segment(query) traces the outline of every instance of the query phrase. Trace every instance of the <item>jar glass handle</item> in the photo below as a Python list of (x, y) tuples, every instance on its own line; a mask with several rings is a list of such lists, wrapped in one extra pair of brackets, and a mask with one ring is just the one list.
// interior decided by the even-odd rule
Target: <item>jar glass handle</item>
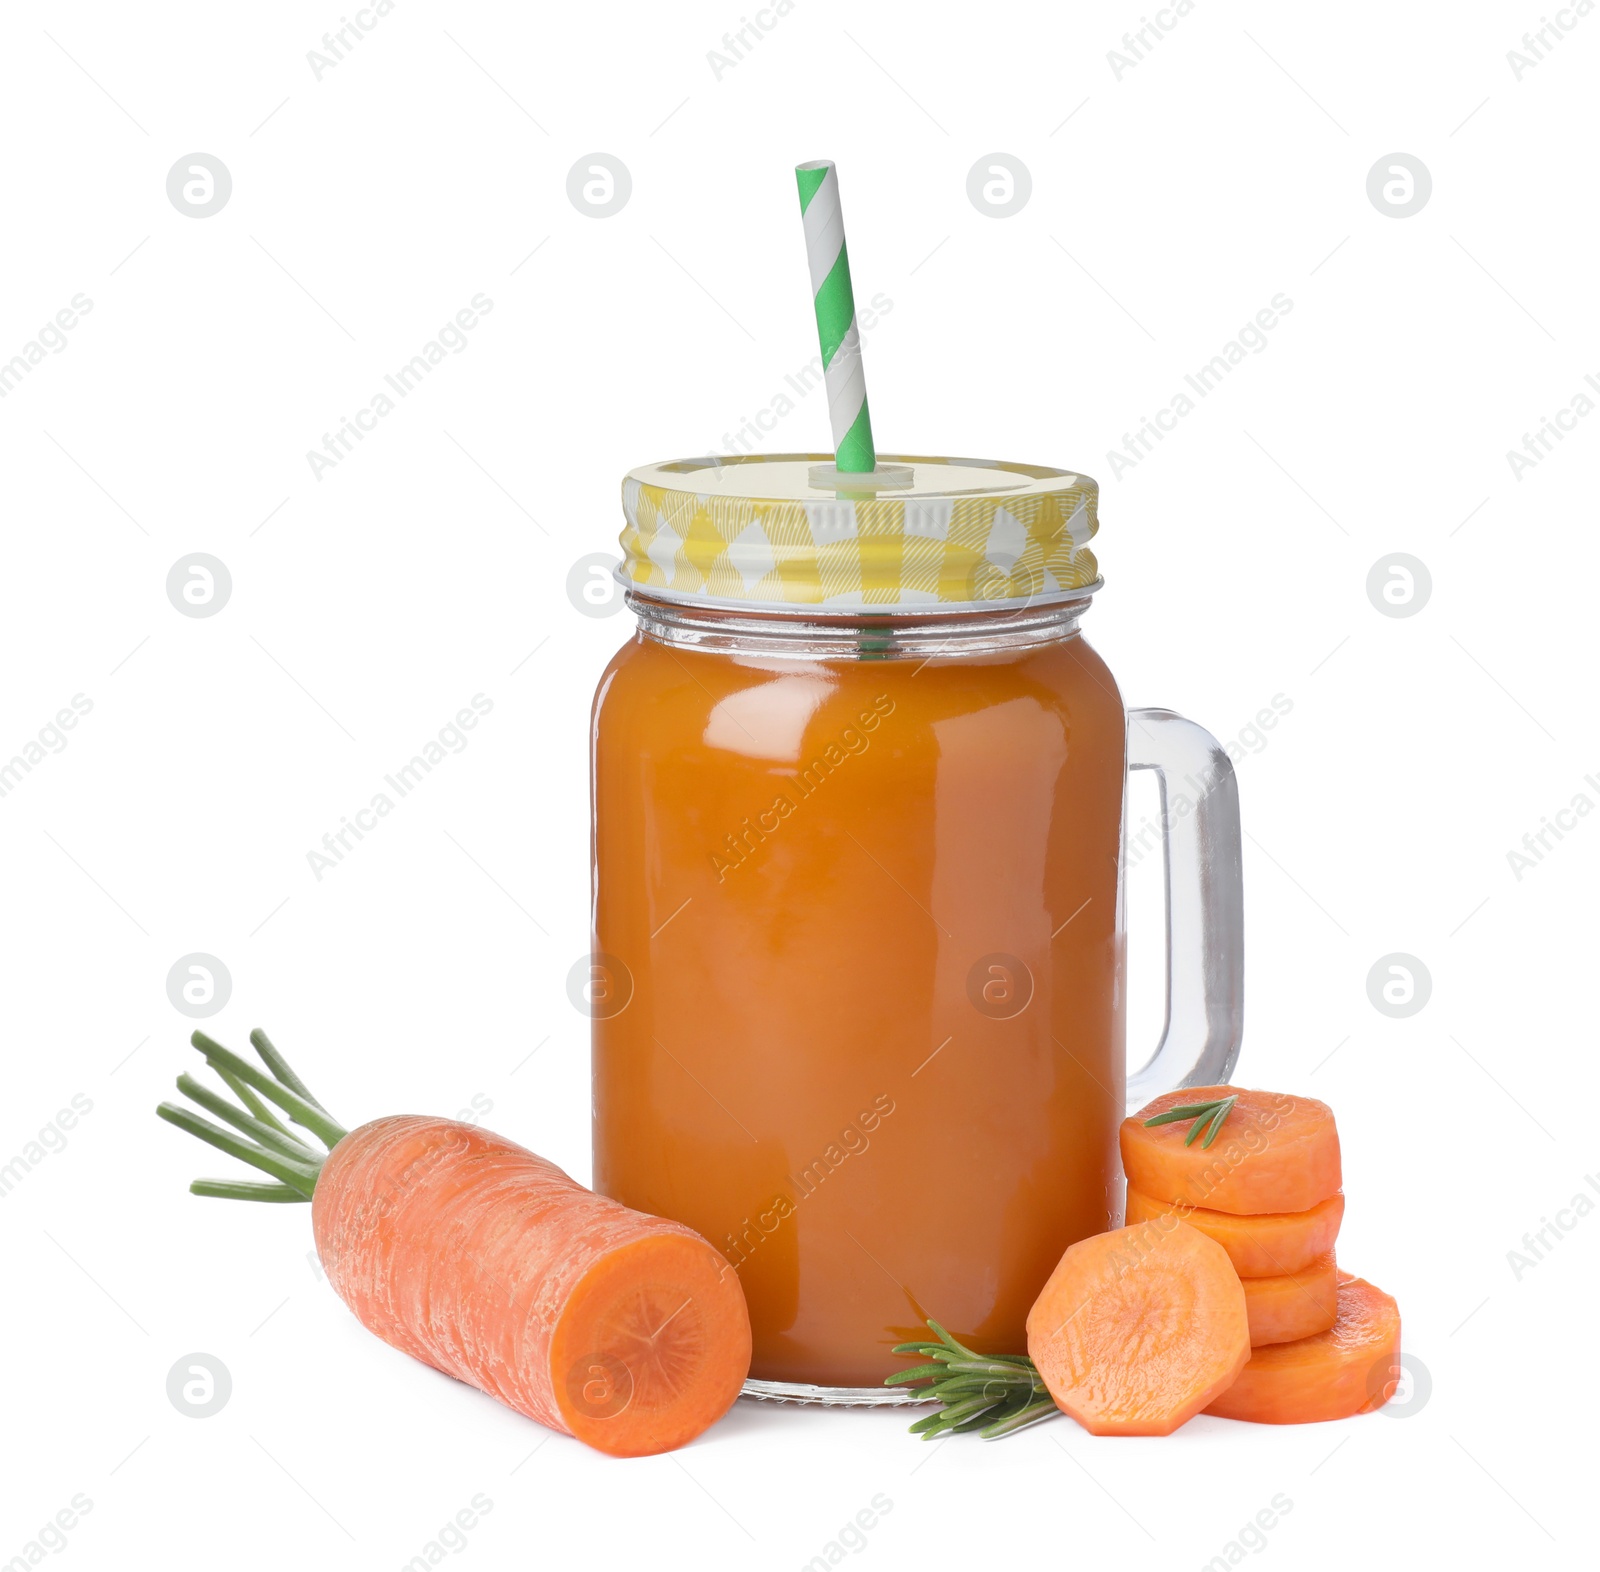
[(1160, 1093), (1177, 1087), (1227, 1083), (1239, 1055), (1243, 1025), (1243, 948), (1242, 849), (1237, 783), (1233, 766), (1222, 746), (1205, 729), (1167, 709), (1143, 708), (1128, 713), (1128, 768), (1155, 770), (1160, 793), (1166, 899), (1166, 1017), (1161, 1039), (1147, 1063), (1127, 1076), (1128, 1109), (1134, 1112)]

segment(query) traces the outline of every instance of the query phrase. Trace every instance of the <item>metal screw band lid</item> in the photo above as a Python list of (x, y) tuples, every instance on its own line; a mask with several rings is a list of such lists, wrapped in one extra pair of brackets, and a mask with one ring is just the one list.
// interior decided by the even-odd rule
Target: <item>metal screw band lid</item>
[(689, 458), (636, 467), (623, 481), (622, 580), (652, 593), (691, 599), (783, 606), (918, 608), (1054, 598), (1095, 587), (1100, 574), (1089, 543), (1097, 531), (1098, 483), (1083, 475), (1052, 467), (976, 459), (882, 454), (875, 474), (842, 476), (831, 468), (832, 455), (810, 453)]

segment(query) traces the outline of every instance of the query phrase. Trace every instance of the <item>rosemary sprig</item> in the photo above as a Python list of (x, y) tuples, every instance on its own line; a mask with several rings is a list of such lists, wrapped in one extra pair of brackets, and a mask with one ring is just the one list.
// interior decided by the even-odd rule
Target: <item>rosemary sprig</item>
[(1054, 1416), (1059, 1412), (1035, 1366), (1026, 1355), (982, 1355), (960, 1343), (935, 1321), (926, 1322), (939, 1341), (899, 1344), (893, 1353), (920, 1356), (925, 1362), (887, 1377), (885, 1385), (919, 1384), (919, 1389), (940, 1402), (941, 1408), (912, 1424), (908, 1429), (926, 1440), (978, 1430), (984, 1440), (997, 1439)]
[(1238, 1100), (1237, 1094), (1232, 1094), (1225, 1098), (1204, 1103), (1176, 1106), (1143, 1122), (1146, 1128), (1189, 1119), (1195, 1120), (1184, 1143), (1188, 1147), (1204, 1132), (1201, 1144), (1203, 1148), (1209, 1148)]

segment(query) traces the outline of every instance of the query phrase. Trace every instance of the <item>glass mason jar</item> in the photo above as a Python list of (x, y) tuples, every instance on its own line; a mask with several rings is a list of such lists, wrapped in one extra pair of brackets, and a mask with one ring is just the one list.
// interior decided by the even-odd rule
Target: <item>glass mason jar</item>
[[(821, 454), (647, 465), (625, 481), (622, 580), (639, 627), (600, 679), (592, 728), (594, 1182), (603, 1194), (695, 1227), (727, 1255), (747, 1294), (754, 1339), (752, 1393), (839, 1402), (916, 1400), (880, 1384), (930, 1316), (983, 1352), (1022, 1351), (1027, 1310), (1067, 1245), (1121, 1223), (1123, 1198), (1116, 1129), (1126, 1110), (1175, 1085), (1225, 1082), (1238, 1053), (1242, 1016), (1242, 930), (1237, 792), (1230, 761), (1209, 733), (1165, 710), (1125, 710), (1114, 679), (1078, 630), (1100, 578), (1088, 542), (1096, 530), (1094, 481), (1060, 470), (968, 460), (895, 458), (869, 477), (837, 476)], [(1159, 775), (1168, 899), (1168, 1014), (1161, 1044), (1136, 1074), (1125, 1067), (1123, 874), (1127, 772), (1144, 767)]]

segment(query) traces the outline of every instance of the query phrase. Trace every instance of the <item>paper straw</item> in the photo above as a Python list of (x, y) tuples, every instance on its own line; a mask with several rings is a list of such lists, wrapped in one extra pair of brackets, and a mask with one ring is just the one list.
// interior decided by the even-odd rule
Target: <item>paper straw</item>
[(833, 161), (821, 160), (799, 165), (796, 170), (837, 470), (846, 473), (871, 472), (876, 464), (836, 170)]

